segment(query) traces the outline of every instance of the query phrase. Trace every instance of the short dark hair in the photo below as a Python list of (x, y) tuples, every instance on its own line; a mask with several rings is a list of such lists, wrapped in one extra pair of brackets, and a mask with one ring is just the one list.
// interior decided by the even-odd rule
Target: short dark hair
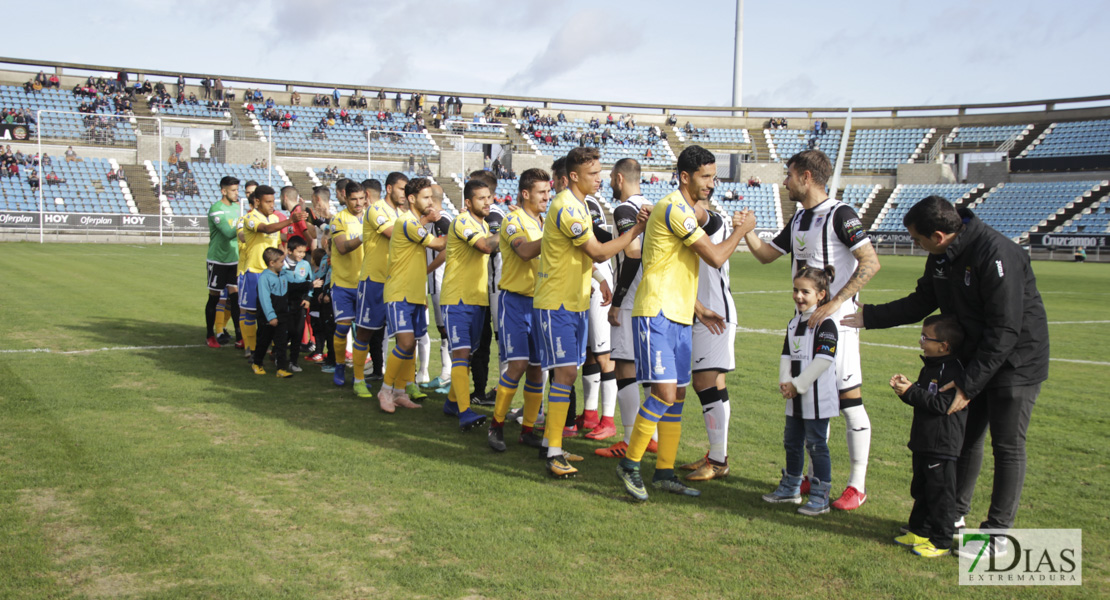
[(485, 188), (486, 189), (490, 189), (492, 194), (492, 189), (486, 182), (476, 178), (472, 178), (465, 184), (464, 191), (464, 199), (468, 200), (474, 197), (478, 190)]
[(489, 171), (483, 170), (477, 170), (470, 173), (469, 178), (472, 179), (476, 179), (485, 183), (491, 189), (491, 193), (497, 189), (498, 185), (497, 177)]
[(291, 236), (287, 241), (286, 245), (288, 250), (291, 252), (298, 248), (307, 247), (307, 243), (305, 239), (300, 236)]
[(553, 162), (552, 169), (553, 178), (557, 179), (567, 177), (566, 157), (560, 157)]
[(337, 194), (341, 191), (345, 192), (346, 186), (351, 180), (345, 177), (341, 177), (335, 181), (335, 186)]
[(418, 196), (423, 189), (430, 188), (432, 184), (427, 178), (419, 177), (408, 181), (405, 187), (405, 196)]
[(912, 206), (903, 218), (903, 225), (908, 229), (911, 225), (918, 234), (927, 237), (938, 231), (945, 233), (955, 233), (961, 230), (963, 223), (962, 218), (953, 205), (941, 196), (932, 195), (923, 199)]
[(244, 188), (248, 188), (253, 186), (256, 187), (260, 184), (257, 181), (253, 180), (248, 180), (243, 186)]
[(635, 181), (639, 181), (642, 171), (640, 163), (635, 159), (626, 157), (619, 160), (614, 164), (613, 171), (622, 174), (628, 180)]
[(696, 145), (691, 145), (684, 149), (678, 157), (677, 166), (677, 171), (693, 174), (703, 166), (716, 163), (716, 157), (711, 152), (700, 146)]
[(599, 150), (595, 147), (587, 147), (579, 146), (571, 150), (566, 157), (566, 169), (568, 174), (579, 166), (587, 164), (593, 161), (600, 161), (600, 155)]
[(362, 185), (354, 181), (348, 180), (344, 188), (345, 194), (348, 197), (353, 194), (364, 191)]
[(327, 256), (327, 251), (321, 246), (319, 246), (313, 250), (311, 255), (312, 257), (312, 262), (318, 266), (319, 266), (323, 258)]
[(262, 257), (265, 263), (265, 264), (269, 265), (272, 261), (283, 256), (284, 252), (280, 249), (275, 247), (271, 247), (265, 249)]
[(809, 170), (814, 181), (817, 185), (824, 186), (828, 181), (832, 173), (832, 165), (828, 156), (821, 150), (814, 149), (802, 151), (796, 154), (789, 159), (787, 163), (787, 168), (793, 166), (798, 174)]
[(219, 183), (219, 187), (223, 188), (240, 184), (240, 180), (234, 177), (230, 176), (224, 176)]
[(330, 190), (327, 186), (315, 186), (313, 189), (313, 196), (316, 198), (320, 198), (324, 200), (330, 200), (331, 195)]
[(291, 185), (280, 188), (281, 190), (280, 195), (283, 200), (287, 197), (295, 197), (299, 195), (295, 187)]
[[(396, 172), (390, 172), (387, 176), (385, 184), (387, 188), (388, 187), (395, 186), (398, 181), (404, 181), (406, 184), (409, 180), (408, 176), (403, 173), (394, 171)], [(401, 186), (404, 187), (404, 184)]]
[(518, 190), (521, 192), (530, 191), (535, 184), (542, 181), (550, 182), (551, 178), (547, 172), (538, 168), (532, 168), (523, 172), (519, 177)]
[(367, 191), (372, 190), (376, 192), (380, 195), (383, 189), (381, 182), (375, 179), (367, 179), (362, 182), (363, 189)]
[(274, 195), (276, 194), (275, 190), (271, 187), (267, 185), (258, 185), (254, 191), (254, 195), (258, 198), (268, 195)]
[(957, 319), (951, 315), (933, 315), (926, 318), (923, 322), (923, 327), (930, 326), (934, 328), (935, 338), (948, 344), (950, 351), (954, 351), (959, 348), (964, 339), (964, 332)]

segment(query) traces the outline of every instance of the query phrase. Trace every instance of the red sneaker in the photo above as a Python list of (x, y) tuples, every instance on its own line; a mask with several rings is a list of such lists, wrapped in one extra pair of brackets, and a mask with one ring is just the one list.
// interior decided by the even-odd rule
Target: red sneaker
[(578, 436), (578, 430), (577, 426), (572, 426), (568, 427), (564, 427), (563, 432), (563, 438), (573, 438)]
[(324, 356), (318, 353), (309, 356), (306, 360), (313, 363), (322, 363), (324, 360)]
[(220, 345), (217, 340), (215, 336), (208, 336), (206, 342), (208, 347), (213, 348), (220, 348)]
[(646, 451), (652, 453), (657, 453), (658, 449), (656, 440), (650, 440)]
[(614, 436), (617, 432), (611, 418), (602, 418), (601, 422), (589, 433), (584, 436), (588, 439), (595, 440), (603, 440)]
[(585, 410), (582, 414), (577, 417), (576, 422), (578, 428), (582, 430), (591, 430), (595, 428), (599, 425), (600, 419), (597, 410)]
[(234, 345), (234, 348), (241, 350), (245, 348), (245, 344), (243, 340), (237, 340)]
[(854, 486), (848, 486), (840, 497), (832, 503), (832, 507), (841, 510), (848, 511), (857, 509), (866, 501), (867, 495), (859, 491)]
[(601, 448), (595, 449), (594, 453), (599, 456), (609, 458), (624, 458), (627, 451), (627, 444), (622, 440), (607, 448)]

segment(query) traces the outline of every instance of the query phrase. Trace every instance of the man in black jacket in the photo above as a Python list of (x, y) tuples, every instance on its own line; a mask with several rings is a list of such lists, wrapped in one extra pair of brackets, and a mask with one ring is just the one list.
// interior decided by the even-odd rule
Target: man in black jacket
[[(1049, 346), (1047, 319), (1028, 256), (1015, 243), (983, 223), (970, 210), (956, 208), (942, 197), (931, 196), (915, 204), (902, 220), (910, 235), (929, 255), (915, 291), (906, 297), (883, 305), (864, 306), (861, 312), (845, 317), (841, 324), (855, 327), (884, 328), (917, 322), (939, 308), (942, 314), (956, 316), (967, 337), (961, 355), (965, 369), (962, 379), (955, 381), (956, 397), (949, 410), (950, 414), (969, 406), (964, 442), (957, 466), (957, 508), (961, 516), (968, 512), (981, 465), (986, 431), (990, 428), (995, 459), (995, 472), (990, 509), (980, 528), (1009, 529), (1014, 525), (1026, 469), (1025, 441), (1032, 408), (1048, 374)], [(1001, 557), (1007, 550), (998, 543), (993, 551)]]

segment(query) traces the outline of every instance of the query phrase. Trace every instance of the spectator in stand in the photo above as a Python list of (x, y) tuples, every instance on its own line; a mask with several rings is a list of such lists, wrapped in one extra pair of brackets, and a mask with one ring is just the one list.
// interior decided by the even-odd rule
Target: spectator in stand
[(121, 171), (117, 168), (113, 168), (108, 171), (106, 177), (108, 181), (119, 181), (121, 178)]
[(400, 92), (397, 92), (394, 101), (394, 112), (399, 112), (401, 109), (402, 100)]
[(221, 78), (217, 78), (214, 86), (215, 94), (215, 98), (219, 101), (224, 99), (224, 85)]
[(68, 146), (64, 154), (65, 158), (67, 162), (77, 162), (78, 160), (77, 155), (72, 146)]
[(751, 176), (747, 182), (749, 187), (754, 187), (758, 188), (761, 187), (761, 178), (757, 176)]
[(198, 146), (197, 151), (197, 159), (202, 162), (205, 162), (207, 157), (207, 151), (202, 144)]
[[(27, 181), (32, 190), (38, 190), (40, 181), (37, 171), (33, 168), (27, 178)], [(14, 172), (18, 175), (18, 169)]]

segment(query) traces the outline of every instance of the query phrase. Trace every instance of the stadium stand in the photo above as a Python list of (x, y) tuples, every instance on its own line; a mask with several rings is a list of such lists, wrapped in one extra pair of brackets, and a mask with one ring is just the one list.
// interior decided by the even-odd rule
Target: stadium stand
[(446, 120), (443, 125), (443, 130), (450, 133), (464, 133), (489, 134), (501, 136), (505, 134), (506, 124), (480, 122), (481, 113), (475, 113), (475, 120), (467, 120), (460, 117), (451, 117)]
[(913, 128), (911, 129), (863, 129), (857, 130), (848, 167), (853, 170), (876, 171), (896, 169), (899, 163), (913, 162), (925, 148), (929, 138), (936, 129)]
[(852, 184), (845, 187), (840, 197), (841, 201), (850, 205), (859, 212), (866, 202), (873, 197), (875, 193), (880, 187), (879, 185), (856, 184)]
[(152, 109), (152, 113), (159, 115), (176, 116), (181, 117), (207, 119), (218, 119), (225, 120), (231, 117), (230, 112), (222, 109), (212, 108), (204, 104), (198, 104), (180, 103), (173, 101), (170, 105), (157, 107)]
[(1021, 158), (1043, 158), (1069, 156), (1104, 155), (1110, 154), (1110, 120), (1080, 121), (1057, 123), (1050, 125), (1032, 145), (1021, 153)]
[[(780, 202), (780, 191), (779, 184), (763, 184), (757, 187), (740, 182), (720, 182), (715, 189), (713, 196), (714, 203), (723, 211), (730, 213), (746, 208), (756, 211), (757, 227), (761, 229), (780, 229), (783, 225)], [(667, 193), (674, 190), (668, 184), (656, 184), (668, 186)], [(727, 197), (731, 191), (733, 198)]]
[(742, 145), (751, 145), (752, 141), (748, 129), (714, 128), (692, 128), (688, 131), (676, 126), (673, 129), (678, 140), (690, 144), (735, 146)]
[[(136, 140), (135, 131), (128, 116), (115, 116), (106, 104), (98, 108), (94, 114), (84, 115), (73, 114), (43, 113), (41, 123), (31, 124), (30, 130), (34, 135), (41, 126), (42, 137), (82, 141), (104, 145), (122, 144), (134, 144)], [(33, 115), (39, 110), (77, 112), (86, 99), (80, 98), (68, 90), (49, 89), (28, 93), (20, 87), (5, 85), (0, 87), (0, 108), (29, 109)]]
[(902, 230), (902, 219), (912, 205), (924, 198), (935, 195), (943, 197), (956, 204), (962, 199), (967, 197), (972, 191), (982, 187), (982, 184), (938, 184), (934, 185), (916, 184), (905, 184), (896, 186), (875, 221), (871, 229), (879, 231), (886, 230)]
[[(129, 184), (125, 181), (112, 181), (107, 178), (108, 172), (119, 168), (115, 159), (87, 158), (80, 161), (68, 162), (59, 157), (38, 173), (54, 173), (65, 182), (51, 185), (43, 180), (42, 194), (46, 210), (60, 212), (126, 214), (139, 214), (131, 196)], [(39, 211), (39, 191), (28, 182), (27, 175), (33, 168), (27, 168), (19, 177), (0, 177), (0, 210), (27, 211)]]
[[(366, 154), (368, 147), (371, 154), (402, 157), (411, 154), (418, 156), (438, 154), (438, 148), (426, 131), (417, 129), (413, 118), (400, 113), (388, 113), (390, 120), (378, 121), (378, 113), (367, 110), (306, 106), (277, 105), (274, 109), (279, 116), (290, 115), (291, 119), (273, 121), (273, 131), (276, 148), (280, 151), (294, 151), (314, 153), (333, 153)], [(251, 115), (252, 122), (264, 136), (267, 131), (267, 122), (260, 117), (263, 109), (257, 108)], [(330, 109), (336, 114), (333, 125), (322, 125)], [(343, 122), (338, 116), (340, 110), (347, 110), (350, 116), (350, 122)], [(364, 124), (358, 124), (356, 118), (361, 116)], [(371, 132), (369, 142), (367, 134), (368, 128)], [(288, 128), (282, 126), (283, 121), (288, 124)], [(314, 133), (317, 128), (322, 131)]]
[(820, 135), (814, 135), (813, 130), (785, 129), (768, 129), (763, 131), (767, 138), (772, 160), (784, 162), (799, 152), (808, 149), (810, 139), (814, 139), (814, 147), (823, 151), (835, 160), (841, 142), (842, 130), (830, 129)]
[(1017, 239), (1055, 214), (1061, 212), (1083, 196), (1091, 194), (1094, 188), (1105, 183), (1101, 181), (1086, 180), (1082, 181), (1050, 182), (1021, 182), (1000, 184), (970, 206), (977, 215), (985, 222), (1009, 237)]
[(1110, 233), (1110, 203), (1097, 202), (1071, 219), (1060, 228), (1056, 233)]
[[(282, 167), (271, 168), (269, 172), (244, 165), (221, 163), (206, 163), (194, 161), (189, 164), (188, 170), (197, 186), (197, 194), (174, 193), (166, 190), (162, 195), (161, 206), (164, 214), (189, 216), (206, 214), (211, 204), (220, 198), (219, 182), (222, 177), (230, 175), (239, 179), (241, 184), (253, 179), (261, 184), (267, 184), (272, 174), (273, 187), (278, 190), (285, 185), (290, 185)], [(172, 172), (181, 180), (187, 178), (186, 171), (163, 161), (161, 167), (168, 181)], [(152, 185), (158, 185), (158, 161), (146, 161), (145, 165)], [(308, 200), (310, 191), (299, 191)]]
[[(631, 130), (604, 125), (594, 129), (582, 118), (545, 127), (534, 127), (535, 131), (528, 131), (532, 128), (524, 121), (513, 121), (521, 133), (537, 151), (545, 155), (561, 156), (580, 145), (598, 146), (601, 156), (601, 163), (610, 165), (622, 158), (636, 158), (644, 167), (668, 167), (675, 164), (677, 158), (666, 142), (661, 139), (652, 140), (649, 126), (637, 125)], [(606, 141), (601, 138), (606, 130), (613, 139)], [(593, 136), (597, 136), (598, 142), (592, 142)], [(551, 139), (550, 143), (544, 141), (549, 135)], [(650, 150), (651, 156), (646, 156)]]
[(947, 146), (973, 146), (996, 145), (1004, 143), (1019, 134), (1025, 134), (1032, 130), (1032, 125), (1002, 125), (1000, 126), (981, 126), (955, 127), (948, 135), (945, 144)]

